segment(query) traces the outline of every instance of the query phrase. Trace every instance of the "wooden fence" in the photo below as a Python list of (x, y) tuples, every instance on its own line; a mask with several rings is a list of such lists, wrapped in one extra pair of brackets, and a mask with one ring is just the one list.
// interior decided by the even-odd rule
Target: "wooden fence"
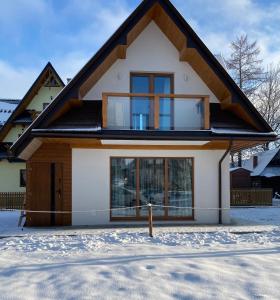
[(0, 192), (0, 210), (3, 209), (23, 209), (24, 202), (25, 196), (25, 192)]
[(231, 206), (271, 206), (272, 204), (272, 193), (273, 193), (272, 189), (267, 189), (261, 188), (263, 189), (232, 189), (231, 192)]

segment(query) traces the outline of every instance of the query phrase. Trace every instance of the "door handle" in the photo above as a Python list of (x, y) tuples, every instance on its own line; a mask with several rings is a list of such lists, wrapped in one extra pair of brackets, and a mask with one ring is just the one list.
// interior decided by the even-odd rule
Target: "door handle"
[(61, 190), (60, 189), (56, 191), (58, 193), (58, 197), (61, 198)]

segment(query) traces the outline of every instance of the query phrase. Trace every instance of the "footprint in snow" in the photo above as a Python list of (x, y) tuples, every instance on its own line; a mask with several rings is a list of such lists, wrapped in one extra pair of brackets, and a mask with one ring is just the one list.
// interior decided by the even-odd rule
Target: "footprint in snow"
[(148, 265), (147, 264), (146, 269), (149, 270), (155, 269), (155, 266), (153, 265)]
[(204, 279), (197, 275), (192, 273), (181, 273), (173, 272), (170, 274), (173, 279), (178, 280), (182, 280), (192, 282), (203, 282), (204, 280)]

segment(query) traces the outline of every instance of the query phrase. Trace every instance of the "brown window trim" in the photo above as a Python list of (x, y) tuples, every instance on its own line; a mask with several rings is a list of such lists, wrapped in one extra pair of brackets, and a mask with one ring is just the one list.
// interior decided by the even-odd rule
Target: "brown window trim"
[(19, 173), (20, 177), (20, 187), (26, 187), (26, 171), (27, 173), (26, 169), (20, 169), (20, 175)]
[(195, 164), (194, 157), (180, 157), (182, 156), (174, 157), (158, 156), (154, 157), (146, 156), (110, 156), (109, 169), (110, 167), (110, 221), (114, 222), (115, 221), (146, 221), (149, 216), (140, 216), (139, 208), (136, 208), (136, 217), (127, 216), (129, 217), (116, 217), (112, 216), (112, 173), (111, 169), (112, 163), (112, 159), (118, 158), (127, 159), (136, 159), (136, 205), (138, 206), (140, 205), (139, 196), (140, 185), (139, 172), (139, 162), (141, 158), (148, 159), (164, 159), (164, 169), (165, 167), (164, 178), (165, 182), (164, 189), (164, 205), (168, 205), (168, 200), (167, 196), (168, 190), (168, 159), (191, 159), (192, 161), (192, 216), (167, 216), (168, 208), (165, 208), (165, 216), (153, 216), (153, 219), (157, 221), (195, 221), (194, 210), (194, 168)]
[(149, 92), (150, 94), (154, 94), (154, 83), (153, 78), (157, 76), (164, 77), (169, 77), (171, 80), (171, 93), (169, 94), (174, 94), (174, 73), (162, 72), (140, 72), (134, 71), (136, 72), (130, 72), (130, 93), (132, 93), (132, 77), (135, 76), (141, 76), (145, 77), (145, 76), (149, 77)]

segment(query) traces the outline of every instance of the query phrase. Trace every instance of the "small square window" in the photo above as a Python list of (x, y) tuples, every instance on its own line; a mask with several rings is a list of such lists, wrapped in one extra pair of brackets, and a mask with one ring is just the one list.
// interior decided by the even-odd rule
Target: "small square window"
[(26, 187), (26, 169), (21, 169), (20, 172), (20, 187)]
[(43, 103), (43, 110), (50, 104), (48, 103)]

